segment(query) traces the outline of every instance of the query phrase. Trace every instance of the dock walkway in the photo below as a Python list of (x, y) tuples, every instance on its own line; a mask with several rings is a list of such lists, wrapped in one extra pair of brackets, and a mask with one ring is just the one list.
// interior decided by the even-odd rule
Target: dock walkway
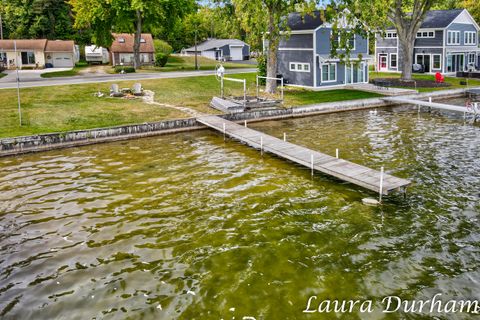
[(470, 109), (464, 106), (449, 105), (447, 104), (433, 102), (413, 99), (412, 98), (396, 97), (390, 97), (381, 99), (391, 102), (403, 103), (428, 107), (436, 109), (461, 112), (464, 113), (470, 113), (475, 114), (476, 112), (474, 108)]
[(259, 149), (263, 152), (268, 152), (289, 160), (312, 169), (337, 178), (376, 192), (386, 195), (392, 191), (403, 190), (411, 183), (409, 180), (398, 178), (387, 174), (383, 174), (383, 183), (380, 183), (381, 177), (381, 172), (354, 163), (305, 148), (283, 140), (229, 121), (217, 116), (207, 116), (197, 118), (198, 122), (224, 134), (227, 136), (240, 140), (248, 145)]

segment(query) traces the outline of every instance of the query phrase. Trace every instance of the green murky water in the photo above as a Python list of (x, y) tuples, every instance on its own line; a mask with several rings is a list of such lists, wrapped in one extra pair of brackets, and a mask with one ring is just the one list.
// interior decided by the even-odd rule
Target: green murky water
[[(480, 127), (463, 124), (460, 117), (445, 113), (419, 114), (409, 107), (374, 112), (362, 111), (256, 124), (251, 126), (279, 137), (286, 131), (289, 140), (331, 154), (339, 147), (341, 157), (377, 169), (384, 165), (388, 172), (414, 181), (406, 200), (399, 196), (389, 196), (382, 207), (363, 206), (360, 199), (376, 195), (318, 174), (311, 178), (309, 170), (269, 155), (261, 156), (257, 151), (209, 131), (194, 132), (0, 159), (0, 316), (9, 319), (334, 319), (335, 314), (303, 314), (307, 300), (312, 294), (321, 299), (373, 299), (377, 307), (385, 295), (398, 295), (405, 299), (430, 298), (438, 292), (449, 298), (480, 298), (480, 235), (479, 231), (480, 193)], [(379, 311), (364, 315), (357, 312), (337, 316), (348, 319), (380, 319), (385, 316)], [(388, 318), (419, 318), (413, 315), (396, 313)], [(469, 315), (448, 315), (444, 318), (469, 318)]]

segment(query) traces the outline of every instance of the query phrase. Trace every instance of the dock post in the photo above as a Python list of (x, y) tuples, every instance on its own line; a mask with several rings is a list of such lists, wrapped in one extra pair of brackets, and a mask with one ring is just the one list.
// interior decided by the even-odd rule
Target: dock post
[(286, 142), (286, 134), (284, 131), (283, 136), (283, 141)]
[(312, 153), (311, 156), (311, 174), (313, 178), (314, 172), (314, 157)]
[(223, 123), (223, 128), (224, 142), (226, 139), (226, 125), (227, 124)]
[(257, 74), (256, 79), (256, 97), (258, 101), (259, 98), (259, 77)]
[(382, 201), (383, 191), (383, 180), (384, 172), (384, 168), (382, 165), (380, 173), (380, 177), (379, 194), (379, 203), (383, 202)]
[(247, 127), (247, 120), (244, 120), (244, 127)]
[[(432, 103), (432, 97), (429, 97), (429, 103)], [(428, 110), (428, 112), (431, 112), (431, 108), (429, 105)]]
[(337, 147), (336, 152), (336, 157), (338, 160), (339, 156), (339, 150)]
[(263, 136), (261, 136), (260, 139), (260, 144), (261, 154), (263, 157)]

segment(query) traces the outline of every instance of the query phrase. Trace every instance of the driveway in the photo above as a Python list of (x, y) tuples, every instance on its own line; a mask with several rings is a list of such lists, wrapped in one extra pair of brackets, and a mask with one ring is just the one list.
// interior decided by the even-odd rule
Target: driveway
[[(70, 77), (46, 78), (41, 78), (39, 73), (35, 76), (27, 77), (20, 76), (20, 87), (22, 88), (51, 86), (64, 85), (81, 84), (124, 81), (129, 80), (134, 81), (138, 80), (151, 79), (178, 78), (185, 77), (206, 76), (215, 74), (215, 70), (208, 70), (204, 71), (188, 71), (168, 72), (146, 73), (114, 74), (107, 74), (101, 75), (89, 74)], [(16, 88), (16, 83), (15, 74), (10, 74), (10, 70), (8, 75), (0, 80), (0, 89), (7, 89)], [(236, 74), (257, 72), (257, 68), (243, 68), (241, 69), (234, 69), (226, 70), (226, 74)], [(57, 71), (58, 69), (47, 69), (47, 72)], [(44, 71), (46, 70), (33, 70), (36, 72)]]
[[(71, 68), (47, 68), (49, 69), (29, 70), (20, 70), (18, 71), (20, 82), (27, 82), (39, 80), (42, 80), (41, 74), (46, 73), (52, 72), (61, 71), (71, 70)], [(16, 82), (16, 70), (7, 70), (3, 72), (8, 75), (0, 79), (0, 86), (5, 83), (11, 83)]]

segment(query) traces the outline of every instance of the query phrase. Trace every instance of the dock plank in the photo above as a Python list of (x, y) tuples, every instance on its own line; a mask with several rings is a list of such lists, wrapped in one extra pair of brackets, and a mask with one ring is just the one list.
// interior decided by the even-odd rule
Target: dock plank
[[(343, 159), (339, 159), (305, 147), (297, 145), (269, 135), (243, 126), (224, 119), (218, 116), (206, 116), (197, 118), (198, 122), (213, 129), (249, 145), (255, 148), (260, 148), (261, 144), (261, 140), (263, 140), (263, 150), (304, 166), (311, 168), (313, 154), (313, 169), (336, 178), (362, 187), (376, 192), (380, 192), (380, 172), (348, 161)], [(405, 188), (411, 183), (409, 180), (395, 177), (388, 174), (384, 174), (382, 193), (385, 195), (392, 191)]]

